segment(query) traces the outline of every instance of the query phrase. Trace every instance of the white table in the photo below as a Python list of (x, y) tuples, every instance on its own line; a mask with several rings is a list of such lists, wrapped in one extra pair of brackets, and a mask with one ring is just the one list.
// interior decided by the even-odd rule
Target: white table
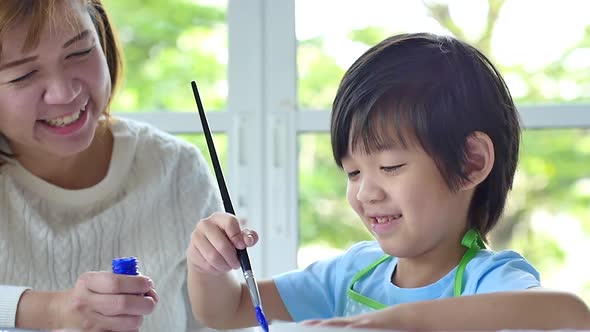
[[(364, 329), (348, 329), (328, 327), (309, 327), (293, 324), (285, 324), (281, 323), (279, 324), (273, 324), (269, 327), (270, 332), (339, 332), (345, 331), (350, 332), (383, 332), (386, 330)], [(0, 332), (55, 332), (53, 331), (39, 331), (35, 330), (13, 329), (1, 329), (0, 327)], [(236, 330), (232, 330), (232, 332), (262, 332), (262, 328), (256, 327), (258, 328), (252, 328)], [(203, 329), (193, 332), (197, 332), (218, 331), (212, 329)], [(67, 330), (69, 332), (77, 332), (74, 330)], [(58, 332), (65, 332), (65, 329)], [(225, 332), (231, 332), (226, 330)]]
[[(393, 330), (360, 329), (329, 327), (311, 327), (293, 324), (294, 323), (279, 323), (270, 325), (270, 332), (344, 332), (342, 331), (351, 332), (392, 332)], [(545, 331), (531, 330), (501, 330), (495, 332), (590, 332), (590, 330), (573, 330), (566, 329), (562, 330)], [(55, 332), (53, 331), (42, 331), (18, 329), (4, 329), (0, 328), (0, 332)], [(250, 329), (231, 330), (234, 332), (262, 332), (262, 328), (248, 328)], [(192, 332), (197, 332), (218, 331), (212, 329), (203, 329)], [(73, 330), (66, 330), (69, 332), (76, 332)], [(230, 332), (226, 330), (225, 332)]]
[[(341, 332), (345, 331), (350, 332), (391, 332), (391, 330), (361, 329), (342, 328), (326, 327), (315, 327), (298, 325), (294, 323), (278, 322), (273, 322), (269, 327), (269, 332)], [(258, 327), (251, 328), (232, 330), (225, 330), (222, 332), (263, 332), (262, 328)], [(209, 329), (205, 328), (190, 332), (216, 332), (221, 330)]]

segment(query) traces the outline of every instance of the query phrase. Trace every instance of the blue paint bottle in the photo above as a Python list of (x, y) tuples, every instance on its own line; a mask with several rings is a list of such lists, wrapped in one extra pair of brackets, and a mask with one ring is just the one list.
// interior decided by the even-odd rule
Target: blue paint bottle
[(112, 259), (112, 272), (116, 274), (131, 275), (139, 275), (139, 272), (137, 264), (137, 259), (134, 257), (126, 257), (122, 258)]

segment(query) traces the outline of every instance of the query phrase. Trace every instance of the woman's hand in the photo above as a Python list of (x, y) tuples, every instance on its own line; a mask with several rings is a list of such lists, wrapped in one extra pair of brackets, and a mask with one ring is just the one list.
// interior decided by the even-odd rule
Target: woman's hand
[(189, 267), (201, 273), (215, 275), (219, 275), (240, 267), (237, 255), (236, 249), (243, 249), (255, 245), (258, 241), (258, 235), (255, 231), (247, 229), (241, 229), (239, 222), (235, 216), (227, 213), (215, 213), (209, 217), (200, 221), (197, 225), (191, 236), (191, 241), (187, 251), (187, 258)]
[(56, 318), (61, 321), (57, 324), (61, 327), (76, 328), (85, 331), (138, 331), (143, 321), (143, 316), (151, 313), (159, 300), (152, 281), (144, 276), (119, 275), (108, 272), (88, 272), (80, 276), (74, 288), (63, 292), (58, 292), (51, 304), (53, 312), (57, 313)]

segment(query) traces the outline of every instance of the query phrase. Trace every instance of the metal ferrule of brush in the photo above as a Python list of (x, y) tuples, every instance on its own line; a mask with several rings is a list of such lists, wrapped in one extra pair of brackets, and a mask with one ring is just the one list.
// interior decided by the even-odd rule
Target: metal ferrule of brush
[(261, 306), (259, 291), (252, 271), (248, 270), (243, 273), (248, 289), (249, 290), (251, 299), (254, 306), (257, 307)]

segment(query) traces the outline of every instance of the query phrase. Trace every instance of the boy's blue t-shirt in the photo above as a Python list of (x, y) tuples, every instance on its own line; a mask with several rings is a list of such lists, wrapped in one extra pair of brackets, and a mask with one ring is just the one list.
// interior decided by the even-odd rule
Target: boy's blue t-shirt
[[(327, 260), (316, 262), (304, 269), (281, 274), (273, 278), (286, 308), (296, 322), (309, 319), (322, 319), (342, 316), (346, 302), (347, 290), (354, 276), (360, 271), (384, 255), (378, 243), (374, 241), (356, 243), (346, 253)], [(464, 287), (462, 295), (470, 295), (494, 292), (522, 290), (540, 286), (540, 279), (538, 271), (520, 255), (513, 251), (496, 252), (489, 250), (480, 250), (477, 254), (467, 265), (463, 277)], [(370, 275), (366, 275), (355, 284), (355, 291), (378, 302), (388, 305), (453, 297), (454, 280), (456, 267), (445, 276), (433, 284), (418, 288), (400, 288), (390, 282), (394, 270), (398, 259), (394, 257), (377, 266)]]

